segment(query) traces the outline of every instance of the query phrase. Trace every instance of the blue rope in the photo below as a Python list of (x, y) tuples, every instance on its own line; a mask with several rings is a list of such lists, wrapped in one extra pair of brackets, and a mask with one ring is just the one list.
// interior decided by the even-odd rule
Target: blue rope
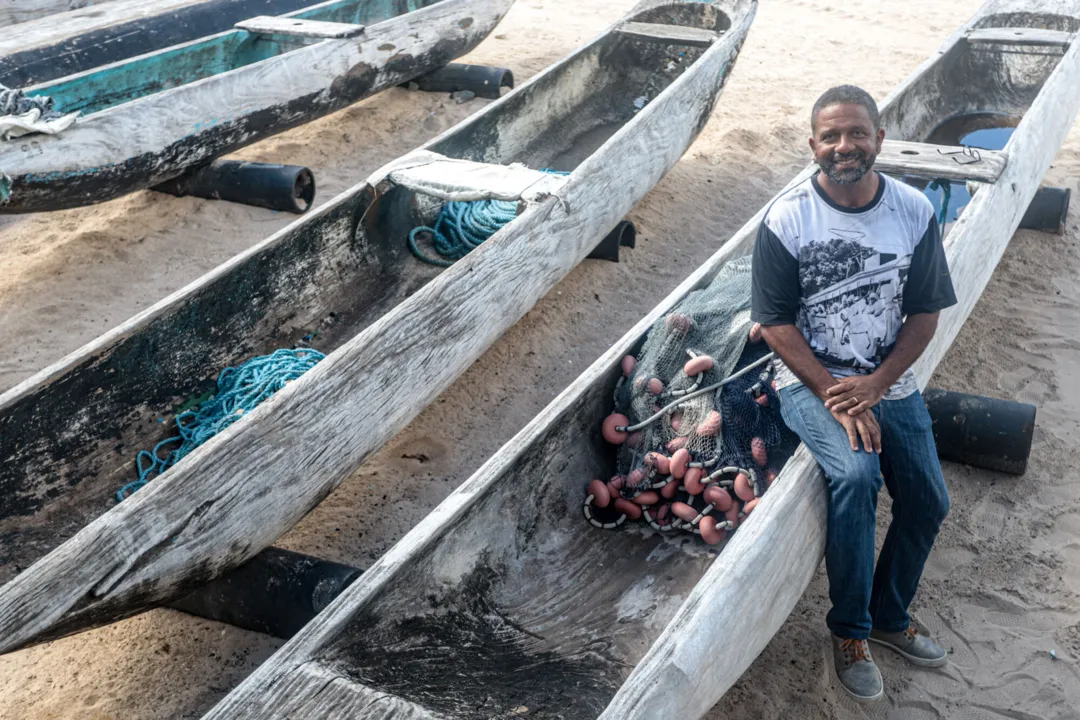
[[(434, 227), (420, 226), (409, 232), (408, 241), (410, 249), (417, 258), (427, 263), (442, 267), (448, 267), (479, 245), (516, 217), (516, 201), (482, 200), (470, 202), (450, 201), (442, 208)], [(430, 234), (435, 251), (442, 257), (432, 257), (425, 254), (418, 247), (416, 237), (422, 233)]]
[[(190, 452), (220, 432), (282, 388), (290, 381), (298, 378), (326, 356), (310, 348), (280, 349), (270, 355), (255, 357), (236, 368), (228, 367), (220, 373), (217, 383), (217, 393), (201, 404), (196, 411), (181, 412), (175, 419), (179, 435), (160, 441), (151, 451), (141, 450), (135, 459), (140, 479), (124, 486), (116, 493), (117, 500), (122, 501), (148, 483), (153, 475), (159, 475), (178, 462)], [(162, 454), (168, 446), (177, 445), (177, 447)]]
[[(409, 232), (408, 245), (413, 254), (422, 261), (435, 266), (448, 267), (493, 235), (516, 217), (517, 203), (513, 201), (489, 200), (474, 201), (449, 201), (442, 209), (433, 227), (419, 226)], [(420, 250), (416, 239), (419, 234), (429, 234), (434, 249), (442, 257), (431, 257)], [(560, 171), (544, 168), (542, 172), (560, 175), (568, 175), (569, 171)]]
[(951, 198), (951, 188), (952, 184), (949, 180), (937, 179), (932, 182), (930, 186), (934, 190), (941, 189), (943, 198), (941, 209), (939, 213), (938, 220), (941, 232), (943, 235), (948, 216), (949, 206)]

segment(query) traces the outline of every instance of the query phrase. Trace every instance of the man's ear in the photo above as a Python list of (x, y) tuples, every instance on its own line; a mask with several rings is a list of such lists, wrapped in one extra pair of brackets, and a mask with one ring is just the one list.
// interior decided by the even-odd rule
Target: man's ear
[(812, 153), (816, 153), (816, 141), (814, 137), (810, 137), (812, 138), (809, 138), (809, 146), (812, 151)]
[(881, 153), (883, 141), (886, 135), (886, 132), (884, 128), (880, 128), (877, 133), (877, 138), (876, 149), (877, 153)]

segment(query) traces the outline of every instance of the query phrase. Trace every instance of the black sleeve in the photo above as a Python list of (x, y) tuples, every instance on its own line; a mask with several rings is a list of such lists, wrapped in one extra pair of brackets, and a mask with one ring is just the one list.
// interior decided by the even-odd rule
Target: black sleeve
[(930, 313), (937, 312), (957, 303), (936, 217), (931, 216), (926, 231), (915, 249), (903, 293), (902, 311), (903, 315)]
[(780, 239), (763, 222), (759, 228), (753, 252), (752, 265), (752, 296), (751, 319), (765, 326), (795, 324), (800, 295), (800, 286), (798, 272), (798, 261), (786, 248)]

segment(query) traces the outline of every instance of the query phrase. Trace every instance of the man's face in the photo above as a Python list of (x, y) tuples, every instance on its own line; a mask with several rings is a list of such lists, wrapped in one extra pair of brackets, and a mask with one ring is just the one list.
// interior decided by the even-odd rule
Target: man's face
[(869, 172), (880, 150), (885, 134), (883, 129), (875, 131), (868, 112), (863, 106), (854, 104), (833, 104), (820, 110), (815, 120), (810, 145), (816, 162), (827, 177), (836, 184), (849, 184), (856, 183)]

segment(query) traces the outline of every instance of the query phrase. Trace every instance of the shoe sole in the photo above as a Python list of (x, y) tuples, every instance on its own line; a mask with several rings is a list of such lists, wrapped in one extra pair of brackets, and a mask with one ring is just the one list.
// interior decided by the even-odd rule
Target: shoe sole
[(934, 668), (943, 666), (948, 662), (947, 654), (940, 658), (932, 659), (922, 658), (910, 654), (895, 645), (885, 641), (871, 637), (867, 640), (876, 644), (889, 649), (897, 653), (916, 666)]
[(869, 704), (882, 699), (884, 695), (884, 687), (876, 695), (870, 696), (862, 696), (855, 693), (845, 686), (837, 676), (837, 681), (840, 686), (850, 698), (861, 704)]

